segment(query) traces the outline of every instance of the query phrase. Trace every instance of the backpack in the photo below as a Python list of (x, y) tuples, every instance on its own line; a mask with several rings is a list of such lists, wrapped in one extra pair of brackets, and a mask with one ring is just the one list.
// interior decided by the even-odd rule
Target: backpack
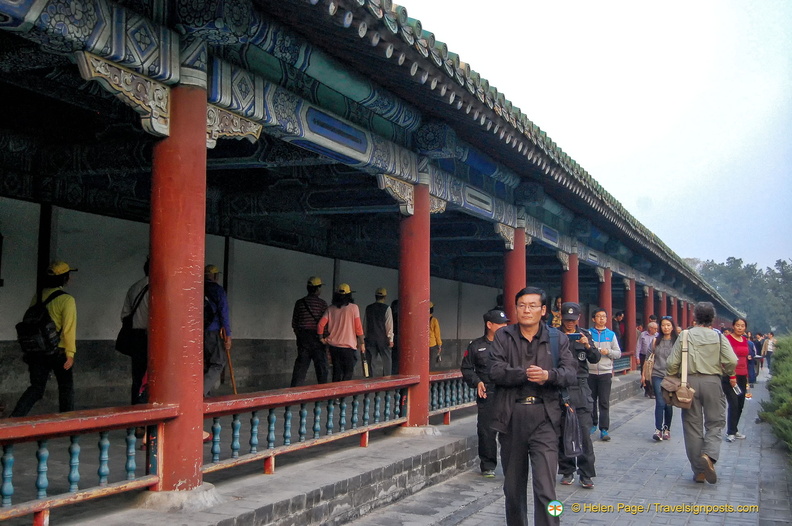
[(24, 353), (43, 354), (53, 354), (57, 351), (60, 340), (60, 334), (47, 309), (47, 305), (56, 298), (67, 293), (62, 290), (57, 290), (50, 295), (46, 301), (42, 301), (39, 292), (37, 302), (26, 310), (22, 321), (16, 325), (17, 339)]

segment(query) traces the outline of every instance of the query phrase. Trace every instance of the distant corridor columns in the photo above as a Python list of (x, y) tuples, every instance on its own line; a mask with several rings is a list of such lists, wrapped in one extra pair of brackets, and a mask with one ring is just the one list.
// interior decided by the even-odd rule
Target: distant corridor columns
[(650, 316), (654, 315), (654, 288), (651, 286), (644, 286), (644, 313), (643, 317), (644, 321), (644, 329), (647, 329), (650, 321)]
[(164, 423), (156, 444), (161, 479), (153, 489), (157, 491), (190, 490), (202, 484), (203, 369), (203, 292), (206, 220), (206, 130), (207, 96), (205, 89), (181, 84), (171, 88), (170, 136), (154, 144), (152, 162), (150, 237), (151, 242), (148, 376), (151, 403), (179, 405), (179, 416)]
[[(634, 354), (636, 346), (636, 324), (637, 320), (636, 311), (636, 284), (634, 278), (624, 278), (625, 294), (625, 323), (626, 327), (625, 342), (626, 352)], [(631, 369), (637, 368), (637, 356), (631, 356)]]
[(678, 314), (677, 307), (677, 297), (670, 297), (670, 315), (673, 319), (675, 324), (680, 325), (680, 318)]
[(613, 314), (612, 309), (612, 272), (610, 268), (597, 267), (596, 270), (600, 282), (599, 291), (599, 307), (607, 311), (609, 319), (612, 319)]
[[(570, 254), (559, 252), (559, 258), (562, 262), (562, 275), (561, 294), (563, 302), (574, 302), (579, 303), (579, 263), (577, 251), (573, 250)], [(562, 259), (562, 253), (564, 257)]]
[(506, 250), (504, 257), (504, 292), (503, 305), (507, 316), (512, 323), (517, 323), (517, 316), (515, 302), (515, 297), (518, 292), (526, 287), (527, 274), (526, 253), (526, 235), (525, 228), (519, 227), (514, 229), (514, 242), (512, 250)]
[(660, 292), (660, 302), (658, 316), (661, 317), (666, 316), (668, 315), (667, 308), (667, 297), (666, 292)]
[(417, 375), (421, 378), (419, 383), (408, 388), (407, 407), (407, 426), (426, 426), (429, 422), (429, 314), (430, 292), (430, 196), (428, 184), (414, 184), (413, 189), (413, 215), (403, 215), (400, 222), (399, 299), (399, 373), (406, 375)]
[(680, 326), (685, 330), (688, 326), (688, 305), (686, 301), (681, 301), (680, 306), (680, 311), (681, 315)]

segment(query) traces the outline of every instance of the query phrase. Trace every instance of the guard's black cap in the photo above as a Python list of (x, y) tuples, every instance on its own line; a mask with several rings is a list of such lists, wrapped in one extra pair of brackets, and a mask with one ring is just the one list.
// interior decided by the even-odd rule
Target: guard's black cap
[(562, 321), (578, 321), (580, 314), (580, 305), (575, 302), (566, 302), (561, 305)]
[(492, 309), (486, 313), (483, 317), (485, 322), (490, 322), (498, 324), (506, 324), (510, 321), (503, 310), (497, 309)]

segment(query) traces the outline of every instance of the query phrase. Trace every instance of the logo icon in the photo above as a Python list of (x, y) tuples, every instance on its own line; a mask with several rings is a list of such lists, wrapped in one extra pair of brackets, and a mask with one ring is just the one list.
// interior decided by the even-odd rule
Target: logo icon
[(547, 506), (547, 511), (550, 516), (554, 517), (558, 517), (563, 513), (564, 507), (561, 502), (557, 500), (552, 500)]

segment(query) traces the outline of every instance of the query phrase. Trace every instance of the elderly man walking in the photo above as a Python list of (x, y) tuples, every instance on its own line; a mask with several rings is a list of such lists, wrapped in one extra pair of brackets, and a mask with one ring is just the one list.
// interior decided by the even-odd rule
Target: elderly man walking
[(711, 327), (715, 314), (715, 308), (711, 302), (699, 302), (694, 309), (696, 326), (682, 333), (676, 342), (667, 363), (667, 375), (675, 375), (679, 372), (683, 357), (683, 341), (688, 341), (688, 383), (695, 391), (691, 407), (682, 411), (684, 438), (687, 456), (693, 473), (695, 482), (715, 484), (717, 480), (715, 465), (718, 459), (725, 425), (726, 398), (721, 387), (721, 374), (734, 377), (737, 357), (728, 341)]

